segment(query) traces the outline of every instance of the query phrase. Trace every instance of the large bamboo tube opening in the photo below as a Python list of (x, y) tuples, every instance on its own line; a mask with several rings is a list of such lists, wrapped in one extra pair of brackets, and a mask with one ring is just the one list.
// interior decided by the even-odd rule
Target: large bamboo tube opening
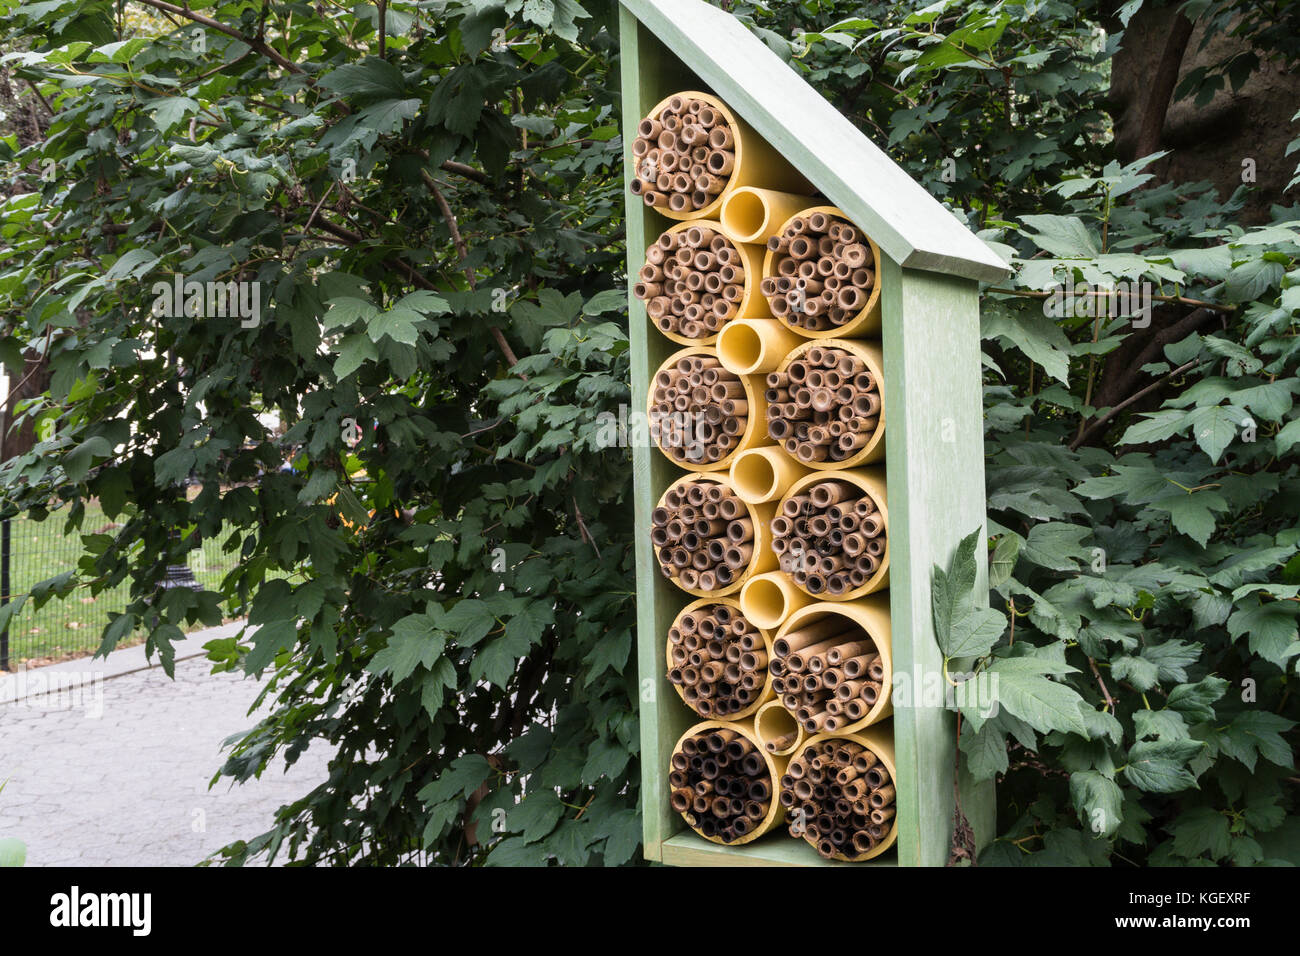
[[(773, 688), (807, 733), (849, 733), (878, 722), (892, 714), (892, 661), (888, 596), (873, 596), (848, 602), (810, 604), (792, 613), (775, 635), (769, 668), (781, 682)], [(877, 677), (867, 675), (850, 684), (846, 695), (842, 687), (851, 680), (846, 671), (872, 667)]]
[(782, 224), (800, 210), (814, 205), (815, 201), (807, 196), (748, 186), (737, 188), (728, 195), (722, 207), (721, 220), (726, 227), (743, 242), (765, 242), (771, 236), (775, 235)]
[(740, 596), (741, 606), (747, 618), (761, 628), (772, 629), (777, 627), (796, 610), (812, 602), (811, 598), (794, 586), (783, 572), (777, 571), (751, 577), (742, 588)]
[[(703, 718), (734, 720), (750, 716), (773, 697), (772, 682), (768, 667), (771, 650), (771, 634), (749, 622), (738, 601), (728, 598), (705, 598), (693, 602), (680, 612), (669, 630), (667, 646), (668, 678), (685, 704)], [(698, 667), (690, 664), (698, 657)], [(678, 666), (677, 661), (685, 662), (687, 666)]]
[(758, 185), (800, 193), (812, 193), (812, 187), (782, 155), (733, 114), (723, 102), (707, 92), (687, 91), (669, 96), (656, 105), (640, 123), (632, 147), (634, 165), (631, 191), (660, 213), (672, 219), (709, 218), (718, 216), (725, 198), (739, 186)]
[(736, 452), (767, 443), (765, 410), (761, 402), (761, 378), (754, 376), (738, 376), (723, 367), (712, 349), (690, 348), (674, 353), (656, 372), (647, 395), (647, 409), (650, 437), (664, 454), (681, 467), (695, 471), (710, 471), (728, 467)]
[(724, 325), (717, 341), (719, 359), (727, 369), (737, 374), (767, 374), (775, 371), (792, 349), (800, 345), (802, 340), (775, 319), (739, 319)]
[(789, 712), (785, 710), (779, 701), (773, 700), (762, 705), (755, 716), (755, 733), (766, 751), (776, 756), (786, 756), (793, 752), (804, 739), (803, 729)]
[[(881, 327), (880, 288), (880, 252), (874, 241), (849, 221), (839, 209), (828, 205), (807, 208), (788, 218), (777, 233), (768, 239), (768, 250), (764, 260), (762, 292), (768, 298), (773, 314), (793, 331), (810, 338), (878, 334)], [(776, 283), (782, 278), (792, 280), (783, 286)]]
[[(818, 734), (799, 745), (789, 761), (778, 800), (785, 807), (790, 833), (809, 842), (824, 858), (852, 862), (867, 861), (887, 851), (897, 841), (896, 789), (893, 782), (897, 779), (891, 730), (888, 726), (847, 734)], [(868, 776), (857, 768), (869, 764), (874, 772)]]
[(670, 804), (696, 832), (713, 842), (726, 845), (743, 845), (771, 831), (784, 819), (784, 810), (779, 799), (780, 781), (785, 772), (787, 757), (769, 754), (756, 737), (752, 718), (738, 721), (705, 721), (692, 727), (677, 741), (673, 756), (675, 762), (679, 754), (686, 758), (686, 769), (675, 778), (670, 776)]
[(718, 475), (689, 475), (678, 480), (665, 491), (651, 515), (651, 538), (661, 571), (674, 584), (697, 597), (719, 597), (738, 592), (750, 576), (776, 569), (776, 557), (772, 550), (770, 525), (774, 509), (772, 504), (750, 505), (736, 496), (726, 478)]
[(791, 484), (782, 499), (772, 525), (773, 547), (778, 555), (778, 566), (796, 586), (820, 601), (850, 601), (887, 588), (889, 580), (889, 549), (887, 500), (883, 468), (875, 467), (812, 473)]
[(806, 471), (773, 446), (747, 449), (738, 453), (732, 463), (730, 473), (732, 484), (737, 494), (746, 502), (757, 503), (775, 500), (783, 496), (793, 483), (806, 475)]
[(838, 469), (881, 460), (885, 452), (884, 436), (885, 432), (882, 356), (879, 344), (842, 339), (806, 342), (790, 352), (775, 372), (766, 375), (764, 395), (768, 435), (784, 452), (801, 464), (814, 469)]

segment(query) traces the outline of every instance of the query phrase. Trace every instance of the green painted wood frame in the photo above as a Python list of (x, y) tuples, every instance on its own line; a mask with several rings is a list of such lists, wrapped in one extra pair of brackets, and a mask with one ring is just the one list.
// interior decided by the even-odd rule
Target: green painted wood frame
[[(743, 847), (718, 846), (694, 834), (668, 805), (667, 772), (673, 744), (698, 718), (683, 705), (666, 679), (665, 636), (674, 616), (692, 599), (661, 577), (649, 538), (650, 514), (663, 488), (684, 473), (653, 447), (633, 448), (637, 579), (637, 657), (640, 717), (644, 854), (649, 860), (678, 865), (942, 865), (948, 857), (954, 810), (955, 719), (933, 696), (942, 688), (942, 657), (934, 640), (930, 606), (931, 567), (948, 562), (960, 538), (985, 524), (982, 411), (977, 283), (969, 279), (901, 267), (887, 258), (882, 265), (886, 418), (886, 460), (891, 522), (891, 610), (896, 691), (910, 691), (896, 699), (893, 726), (896, 746), (899, 836), (896, 850), (866, 864), (828, 864), (806, 843), (774, 833)], [(619, 7), (623, 120), (628, 130), (662, 98), (681, 89), (711, 90), (624, 7)], [(629, 298), (632, 410), (642, 409), (652, 374), (677, 346), (658, 333), (638, 299)], [(671, 222), (638, 202), (627, 202), (628, 275), (640, 269), (646, 249)], [(961, 804), (981, 846), (992, 836), (995, 821), (992, 784), (976, 787), (963, 780)], [(630, 180), (632, 135), (625, 135), (625, 180)], [(980, 548), (980, 582), (986, 581), (987, 571)]]

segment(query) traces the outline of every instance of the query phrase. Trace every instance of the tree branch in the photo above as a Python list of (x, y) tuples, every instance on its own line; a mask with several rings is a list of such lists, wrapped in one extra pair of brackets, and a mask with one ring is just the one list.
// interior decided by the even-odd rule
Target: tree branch
[[(183, 17), (229, 36), (245, 44), (290, 72), (302, 75), (306, 75), (302, 68), (279, 53), (264, 41), (246, 35), (235, 29), (207, 16), (162, 0), (138, 0), (138, 2), (162, 11)], [(315, 82), (309, 78), (309, 82)]]
[(1076, 450), (1090, 437), (1102, 428), (1121, 411), (1157, 389), (1173, 378), (1202, 364), (1201, 360), (1192, 360), (1173, 370), (1110, 409), (1087, 426), (1068, 446), (1071, 451)]
[[(468, 255), (468, 248), (460, 232), (456, 218), (445, 197), (426, 168), (421, 168), (421, 177), (433, 197), (448, 227), (454, 245), (463, 264)], [(488, 327), (502, 353), (512, 367), (518, 364), (518, 359), (499, 328), (495, 324)], [(476, 280), (471, 269), (465, 268), (464, 274), (471, 289), (476, 289)], [(526, 380), (527, 376), (520, 376)]]

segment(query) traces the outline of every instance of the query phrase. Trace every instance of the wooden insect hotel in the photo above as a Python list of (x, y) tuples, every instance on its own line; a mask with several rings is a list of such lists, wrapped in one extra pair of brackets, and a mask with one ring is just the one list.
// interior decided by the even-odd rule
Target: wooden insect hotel
[[(620, 0), (633, 395), (649, 416), (650, 446), (635, 448), (638, 626), (645, 855), (676, 865), (855, 864), (943, 865), (949, 853), (957, 788), (954, 715), (914, 692), (943, 669), (931, 621), (931, 568), (948, 562), (960, 538), (985, 522), (978, 285), (1008, 273), (996, 255), (732, 16), (699, 0)], [(981, 843), (992, 832), (992, 789), (961, 785), (961, 807)]]

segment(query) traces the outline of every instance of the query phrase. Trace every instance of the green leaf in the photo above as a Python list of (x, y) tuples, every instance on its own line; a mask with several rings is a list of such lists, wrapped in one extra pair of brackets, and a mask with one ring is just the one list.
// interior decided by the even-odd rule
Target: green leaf
[(1178, 409), (1167, 409), (1148, 414), (1129, 426), (1120, 440), (1121, 445), (1162, 442), (1183, 430), (1189, 423), (1191, 417), (1188, 412)]
[(542, 790), (529, 793), (519, 805), (507, 812), (506, 822), (510, 831), (520, 833), (525, 843), (532, 843), (547, 836), (563, 816), (565, 809), (558, 796), (554, 791)]
[(1038, 247), (1059, 258), (1096, 257), (1101, 253), (1096, 235), (1078, 218), (1073, 216), (1041, 215), (1026, 215), (1019, 218), (1035, 231), (1025, 233)]
[(1040, 311), (1004, 308), (987, 308), (981, 314), (981, 336), (987, 339), (998, 339), (1017, 348), (1063, 384), (1068, 384), (1069, 341), (1058, 325)]
[(1205, 746), (1201, 741), (1191, 740), (1175, 741), (1137, 742), (1130, 748), (1124, 772), (1128, 780), (1139, 789), (1154, 793), (1171, 793), (1197, 786), (1195, 779), (1184, 765)]
[(982, 657), (987, 654), (1006, 630), (1008, 622), (1006, 616), (996, 609), (965, 607), (952, 623), (951, 629), (940, 647), (948, 658)]
[(1145, 692), (1155, 685), (1158, 673), (1156, 664), (1140, 657), (1122, 656), (1112, 660), (1112, 672), (1117, 680), (1127, 680), (1139, 691)]
[(1289, 422), (1279, 430), (1274, 439), (1276, 446), (1276, 453), (1279, 457), (1287, 453), (1300, 442), (1300, 419), (1296, 419)]
[(1024, 658), (997, 659), (988, 669), (991, 678), (995, 679), (994, 692), (999, 705), (1040, 732), (1059, 730), (1086, 736), (1087, 728), (1081, 713), (1084, 701), (1074, 689), (1042, 676), (1043, 662)]
[(1271, 601), (1264, 603), (1256, 596), (1250, 596), (1239, 603), (1237, 609), (1229, 618), (1226, 625), (1229, 634), (1238, 639), (1245, 635), (1249, 635), (1249, 647), (1252, 652), (1284, 669), (1288, 660), (1300, 651), (1297, 645), (1298, 631), (1297, 618), (1300, 613), (1300, 606), (1292, 601)]
[(1216, 676), (1208, 676), (1197, 683), (1180, 685), (1171, 691), (1167, 700), (1167, 706), (1184, 714), (1189, 721), (1198, 722), (1213, 719), (1215, 715), (1213, 704), (1222, 698), (1228, 687), (1228, 682)]
[(1082, 541), (1091, 535), (1091, 529), (1074, 524), (1055, 522), (1035, 524), (1030, 530), (1021, 554), (1024, 559), (1039, 566), (1058, 571), (1079, 571), (1079, 565), (1076, 559), (1084, 557), (1088, 552), (1082, 546)]
[(992, 721), (988, 721), (976, 732), (968, 722), (964, 724), (959, 748), (966, 757), (966, 767), (976, 781), (991, 779), (997, 775), (1006, 771), (1009, 765), (1004, 732)]
[(593, 784), (602, 776), (607, 777), (612, 781), (617, 779), (627, 765), (630, 755), (626, 748), (616, 742), (598, 740), (591, 746), (587, 760), (582, 769), (581, 779), (584, 784)]
[(375, 316), (367, 322), (367, 333), (373, 342), (377, 342), (385, 336), (401, 344), (411, 346), (415, 345), (419, 338), (418, 325), (425, 320), (420, 313), (399, 306)]
[(1123, 820), (1122, 808), (1123, 800), (1120, 788), (1113, 780), (1094, 769), (1070, 773), (1070, 798), (1084, 827), (1098, 836), (1109, 837), (1113, 836)]
[(404, 680), (412, 674), (417, 666), (430, 669), (443, 652), (446, 642), (445, 636), (434, 629), (431, 619), (425, 614), (413, 614), (402, 618), (393, 625), (393, 632), (384, 648), (374, 655), (367, 667), (368, 671), (377, 675), (389, 674), (394, 683)]
[(297, 620), (275, 620), (259, 625), (253, 635), (253, 647), (245, 661), (245, 671), (249, 674), (259, 674), (279, 654), (293, 646), (296, 642), (298, 634)]
[(1296, 727), (1295, 723), (1276, 714), (1261, 710), (1252, 710), (1237, 714), (1229, 725), (1218, 736), (1218, 746), (1222, 752), (1242, 763), (1253, 773), (1255, 769), (1257, 755), (1288, 770), (1294, 768), (1294, 757), (1290, 747), (1281, 735)]
[(998, 588), (1010, 578), (1014, 569), (1020, 549), (1020, 538), (1012, 533), (1000, 536), (989, 563), (989, 582), (991, 588)]
[(378, 360), (378, 354), (373, 341), (364, 333), (355, 333), (344, 337), (337, 350), (338, 355), (333, 368), (335, 376), (340, 379), (346, 378), (367, 362), (372, 362)]
[(393, 64), (377, 57), (368, 57), (358, 63), (349, 63), (330, 71), (320, 78), (319, 85), (340, 94), (356, 96), (360, 98), (379, 98), (386, 99), (401, 98), (405, 88), (401, 71)]
[(1193, 427), (1192, 434), (1197, 444), (1210, 458), (1216, 464), (1227, 447), (1238, 435), (1238, 427), (1242, 424), (1242, 420), (1235, 410), (1225, 406), (1213, 406), (1198, 409), (1191, 413), (1189, 420)]
[(1173, 850), (1181, 856), (1192, 859), (1208, 853), (1210, 860), (1218, 860), (1228, 854), (1230, 841), (1228, 817), (1210, 807), (1196, 807), (1188, 810), (1177, 817), (1171, 828), (1174, 837)]
[(438, 779), (428, 784), (417, 793), (418, 798), (430, 806), (467, 796), (476, 790), (496, 772), (484, 756), (476, 753), (462, 755), (454, 760), (448, 769), (441, 774)]

